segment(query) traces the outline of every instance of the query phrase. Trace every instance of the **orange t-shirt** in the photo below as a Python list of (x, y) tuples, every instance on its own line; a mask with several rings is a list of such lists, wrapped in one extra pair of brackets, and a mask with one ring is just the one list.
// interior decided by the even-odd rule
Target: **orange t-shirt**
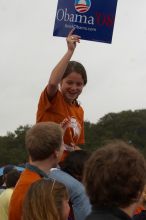
[(134, 213), (134, 215), (139, 214), (144, 210), (145, 210), (144, 206), (140, 205), (142, 206), (137, 207)]
[(17, 184), (16, 185), (11, 198), (9, 208), (9, 220), (21, 220), (22, 212), (22, 207), (24, 199), (25, 196), (30, 185), (34, 182), (42, 178), (37, 173), (32, 171), (28, 169), (25, 169), (22, 173), (19, 179)]
[(71, 104), (66, 102), (60, 91), (58, 90), (56, 94), (50, 102), (47, 95), (46, 87), (40, 97), (37, 114), (37, 122), (53, 121), (62, 125), (66, 120), (70, 120), (68, 126), (65, 131), (64, 136), (64, 143), (67, 145), (71, 146), (73, 144), (72, 143), (76, 145), (80, 144), (84, 144), (84, 113), (82, 107), (75, 104)]

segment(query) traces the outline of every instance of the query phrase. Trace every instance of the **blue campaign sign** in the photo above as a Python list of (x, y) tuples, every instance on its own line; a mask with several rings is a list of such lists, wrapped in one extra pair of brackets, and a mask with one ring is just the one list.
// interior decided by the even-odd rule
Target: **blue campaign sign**
[(62, 0), (58, 0), (58, 4), (56, 14), (53, 36), (57, 36), (66, 37), (71, 29), (75, 28), (74, 34), (80, 35), (82, 39), (86, 40), (102, 42), (106, 43), (110, 43), (112, 42), (112, 38), (115, 19), (116, 10), (117, 4), (117, 0)]

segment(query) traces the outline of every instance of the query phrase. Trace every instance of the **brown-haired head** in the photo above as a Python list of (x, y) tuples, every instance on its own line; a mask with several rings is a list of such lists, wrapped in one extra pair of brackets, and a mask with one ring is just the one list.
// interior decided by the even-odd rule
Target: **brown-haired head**
[(96, 150), (91, 156), (87, 162), (85, 168), (84, 178), (85, 186), (91, 202), (91, 204), (95, 205), (104, 206), (114, 206), (122, 208), (128, 207), (130, 205), (134, 203), (139, 199), (139, 195), (142, 193), (144, 186), (146, 182), (146, 163), (144, 158), (142, 154), (135, 148), (121, 141), (118, 141), (113, 143), (107, 144), (107, 145)]
[(81, 75), (84, 83), (84, 87), (86, 85), (87, 81), (87, 76), (86, 71), (83, 65), (80, 63), (76, 61), (69, 61), (68, 65), (65, 71), (62, 79), (66, 78), (67, 76), (73, 72), (75, 72)]
[(63, 217), (63, 202), (64, 200), (68, 201), (69, 195), (68, 197), (68, 192), (65, 186), (57, 181), (52, 179), (41, 179), (31, 184), (31, 185), (25, 197), (23, 208), (23, 220), (33, 220), (31, 219), (40, 220), (65, 220), (67, 219)]
[(62, 130), (60, 125), (56, 123), (52, 122), (41, 122), (34, 125), (34, 126), (27, 131), (25, 139), (26, 148), (30, 157), (32, 161), (42, 160), (46, 159), (51, 156), (54, 151), (59, 151), (62, 144)]

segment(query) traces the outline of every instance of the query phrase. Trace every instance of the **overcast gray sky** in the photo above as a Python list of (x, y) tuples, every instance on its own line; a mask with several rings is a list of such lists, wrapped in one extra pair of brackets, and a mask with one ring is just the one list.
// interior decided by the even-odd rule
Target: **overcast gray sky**
[[(35, 123), (35, 119), (38, 101), (41, 92), (48, 81), (49, 76), (52, 69), (66, 51), (66, 43), (65, 38), (53, 37), (53, 32), (54, 22), (57, 4), (58, 0), (0, 0), (0, 135), (4, 135), (9, 131), (13, 132), (18, 126)], [(110, 112), (118, 112), (131, 109), (132, 110), (146, 108), (146, 100), (145, 96), (146, 92), (146, 27), (145, 23), (146, 19), (146, 0), (119, 0), (118, 2), (113, 35), (113, 40), (112, 44), (108, 44), (81, 40), (81, 42), (77, 47), (72, 59), (80, 61), (84, 65), (87, 70), (88, 76), (88, 82), (82, 94), (79, 98), (84, 109), (85, 113), (85, 119), (91, 122), (96, 123), (101, 117)]]

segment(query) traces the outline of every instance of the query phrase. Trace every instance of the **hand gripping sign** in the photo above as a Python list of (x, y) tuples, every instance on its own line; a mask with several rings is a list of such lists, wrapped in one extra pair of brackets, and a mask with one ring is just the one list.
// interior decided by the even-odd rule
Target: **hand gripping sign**
[(56, 14), (54, 29), (53, 35), (55, 36), (66, 37), (68, 34), (70, 29), (75, 28), (75, 34), (79, 35), (82, 39), (86, 40), (102, 42), (106, 43), (110, 43), (112, 42), (112, 38), (115, 19), (116, 10), (117, 4), (117, 0), (58, 0), (58, 4)]

